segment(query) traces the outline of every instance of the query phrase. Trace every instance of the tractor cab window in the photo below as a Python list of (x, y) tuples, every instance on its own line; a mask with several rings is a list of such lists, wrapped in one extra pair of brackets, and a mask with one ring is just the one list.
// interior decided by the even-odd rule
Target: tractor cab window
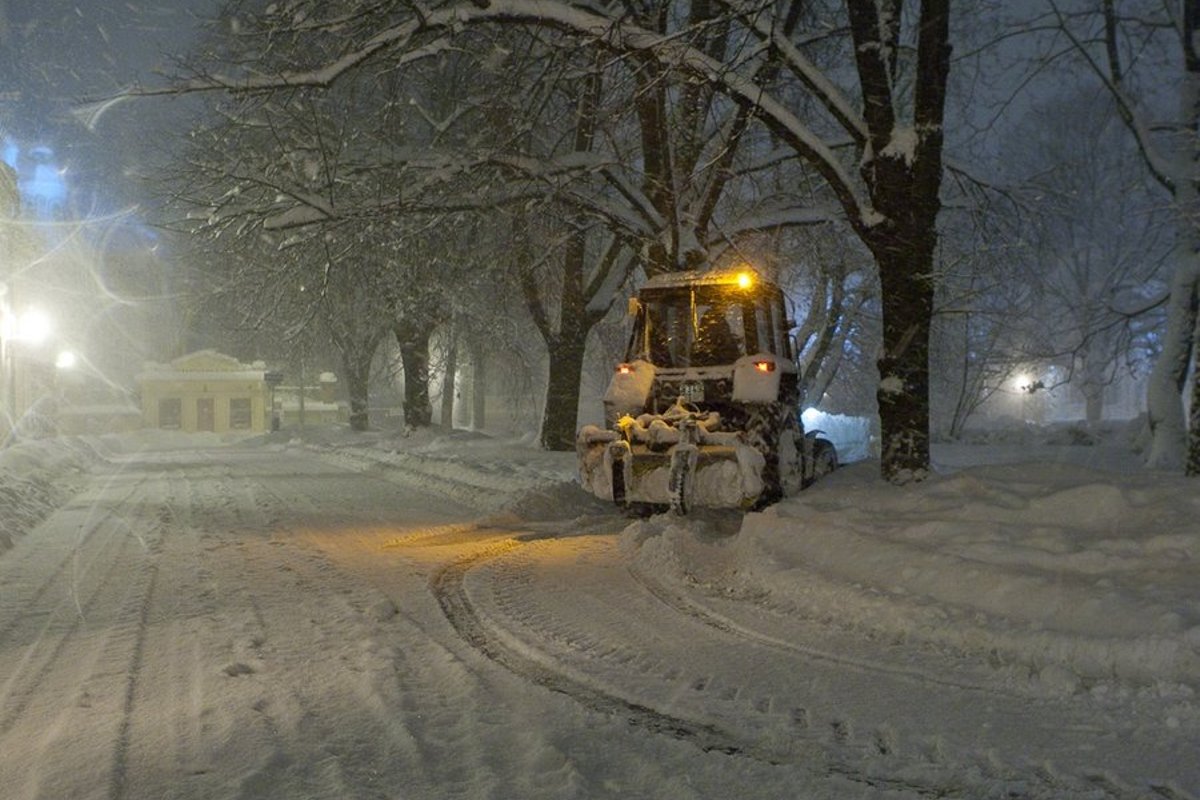
[(731, 365), (740, 357), (765, 350), (774, 352), (779, 336), (773, 329), (775, 322), (769, 302), (753, 295), (733, 294), (725, 287), (706, 287), (698, 290), (668, 293), (644, 299), (641, 305), (628, 358), (645, 358), (661, 368), (681, 368)]

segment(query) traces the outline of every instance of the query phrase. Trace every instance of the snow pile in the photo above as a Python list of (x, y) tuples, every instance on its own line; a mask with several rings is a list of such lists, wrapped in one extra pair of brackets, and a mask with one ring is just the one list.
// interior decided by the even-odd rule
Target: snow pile
[(550, 452), (540, 449), (533, 438), (505, 439), (462, 430), (448, 431), (433, 428), (407, 432), (374, 431), (357, 434), (344, 429), (341, 435), (327, 428), (324, 434), (289, 438), (285, 447), (304, 447), (347, 469), (365, 471), (437, 493), (463, 505), (484, 512), (506, 510), (518, 512), (525, 518), (562, 517), (564, 509), (575, 507), (584, 510), (597, 507), (597, 501), (579, 488), (576, 478), (576, 456), (574, 452)]
[(1136, 683), (1166, 681), (1200, 688), (1200, 528), (1200, 500), (1193, 480), (1163, 474), (1113, 475), (1063, 463), (975, 467), (902, 489), (881, 482), (874, 463), (845, 468), (800, 496), (745, 518), (737, 535), (718, 540), (702, 527), (685, 536), (670, 528), (655, 532), (653, 547), (645, 527), (625, 531), (642, 569), (668, 572), (802, 616), (888, 640), (913, 642), (975, 656), (1021, 680), (1033, 679), (1062, 692), (1097, 686), (1111, 680)]
[(94, 454), (81, 441), (52, 439), (20, 442), (0, 450), (0, 552), (10, 548), (18, 537), (25, 534), (76, 491), (78, 480)]

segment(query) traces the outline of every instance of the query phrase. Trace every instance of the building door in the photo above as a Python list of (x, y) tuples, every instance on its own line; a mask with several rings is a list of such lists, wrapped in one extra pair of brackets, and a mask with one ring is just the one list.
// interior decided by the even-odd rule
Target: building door
[(197, 431), (215, 432), (215, 406), (213, 398), (201, 398), (197, 400)]

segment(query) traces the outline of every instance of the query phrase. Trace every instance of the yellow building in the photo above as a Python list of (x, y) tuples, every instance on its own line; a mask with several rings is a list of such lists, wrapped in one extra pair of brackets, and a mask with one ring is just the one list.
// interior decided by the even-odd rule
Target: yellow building
[(149, 363), (137, 378), (140, 389), (144, 427), (197, 432), (263, 432), (267, 429), (269, 390), (265, 380), (266, 366), (261, 362), (245, 364), (232, 357), (210, 350), (203, 350), (182, 356), (166, 364)]

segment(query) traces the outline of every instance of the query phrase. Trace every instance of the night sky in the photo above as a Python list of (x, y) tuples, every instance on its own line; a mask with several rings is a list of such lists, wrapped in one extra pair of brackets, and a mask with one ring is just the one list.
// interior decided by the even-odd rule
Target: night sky
[(174, 59), (184, 54), (199, 32), (201, 16), (214, 5), (206, 0), (160, 0), (148, 3), (126, 3), (101, 0), (0, 0), (0, 132), (6, 141), (5, 159), (11, 162), (18, 147), (22, 180), (30, 181), (31, 160), (51, 165), (63, 175), (74, 206), (86, 213), (103, 213), (136, 201), (139, 190), (134, 177), (172, 135), (173, 100), (157, 100), (123, 103), (88, 129), (80, 112), (89, 101), (99, 100), (137, 82), (154, 82), (158, 72), (172, 69)]

